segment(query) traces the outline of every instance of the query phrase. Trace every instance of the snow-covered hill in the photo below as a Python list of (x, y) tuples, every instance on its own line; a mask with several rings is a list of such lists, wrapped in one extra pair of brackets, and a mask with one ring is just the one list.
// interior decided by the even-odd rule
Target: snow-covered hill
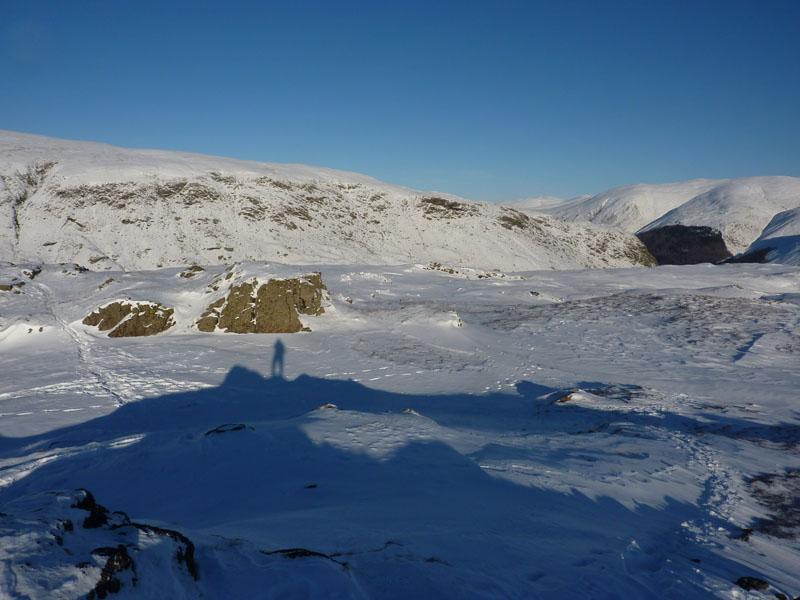
[(800, 207), (778, 213), (764, 229), (761, 235), (748, 249), (745, 255), (752, 255), (756, 253), (764, 253), (763, 260), (767, 262), (772, 262), (800, 266)]
[(572, 221), (588, 221), (617, 227), (630, 232), (650, 231), (671, 225), (710, 227), (720, 233), (729, 251), (734, 254), (742, 252), (756, 239), (776, 213), (800, 206), (800, 178), (771, 176), (723, 180), (695, 180), (681, 183), (654, 185), (634, 185), (612, 189), (587, 199), (577, 199), (542, 211)]
[(642, 230), (651, 230), (668, 225), (708, 226), (720, 232), (729, 250), (734, 254), (742, 253), (759, 236), (776, 213), (800, 206), (800, 178), (782, 177), (754, 177), (720, 182), (709, 190), (694, 197), (648, 224)]
[(585, 221), (617, 227), (633, 233), (692, 198), (713, 188), (717, 181), (702, 179), (679, 183), (650, 185), (645, 183), (614, 188), (593, 196), (577, 198), (543, 211), (571, 221)]
[(27, 260), (47, 263), (76, 262), (93, 269), (123, 268), (129, 270), (183, 265), (189, 263), (218, 264), (249, 260), (279, 261), (300, 264), (394, 264), (410, 262), (432, 262), (501, 270), (613, 267), (649, 264), (652, 259), (633, 235), (608, 228), (567, 223), (549, 216), (531, 216), (500, 205), (473, 202), (445, 194), (421, 192), (389, 185), (363, 175), (307, 166), (260, 163), (176, 152), (124, 149), (96, 143), (68, 141), (11, 132), (0, 132), (0, 260), (19, 262)]

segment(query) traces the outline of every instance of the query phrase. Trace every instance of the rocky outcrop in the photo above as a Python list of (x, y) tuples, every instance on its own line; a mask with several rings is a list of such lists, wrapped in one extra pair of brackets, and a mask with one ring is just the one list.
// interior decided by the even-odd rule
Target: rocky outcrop
[(10, 582), (4, 581), (2, 597), (51, 598), (81, 598), (85, 600), (100, 600), (121, 595), (125, 597), (157, 597), (174, 598), (197, 597), (196, 583), (200, 574), (195, 555), (195, 545), (188, 537), (177, 531), (133, 521), (123, 511), (112, 511), (98, 503), (88, 490), (79, 489), (72, 491), (53, 491), (20, 497), (3, 505), (5, 513), (0, 513), (6, 543), (14, 543), (4, 566), (15, 576)]
[(669, 225), (658, 228), (640, 232), (636, 235), (660, 264), (674, 264), (678, 265), (695, 264), (707, 262), (716, 263), (723, 261), (731, 257), (731, 253), (726, 246), (721, 233), (710, 227), (700, 226)]
[(128, 337), (149, 336), (164, 332), (175, 324), (172, 317), (174, 309), (165, 307), (158, 303), (142, 302), (117, 301), (106, 305), (84, 318), (83, 325), (96, 326), (101, 331), (110, 331), (108, 336), (113, 338), (122, 337)]
[(304, 327), (298, 315), (320, 315), (325, 311), (322, 305), (327, 288), (322, 281), (320, 273), (316, 272), (299, 278), (272, 279), (260, 285), (256, 279), (231, 287), (228, 295), (211, 303), (196, 324), (197, 329), (208, 333), (219, 329), (229, 333), (293, 333), (301, 331)]

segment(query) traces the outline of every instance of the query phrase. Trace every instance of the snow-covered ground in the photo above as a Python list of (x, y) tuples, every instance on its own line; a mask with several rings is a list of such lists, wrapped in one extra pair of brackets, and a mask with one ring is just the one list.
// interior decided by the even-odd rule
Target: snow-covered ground
[[(181, 269), (139, 272), (89, 272), (66, 266), (0, 267), (0, 329), (0, 597), (74, 598), (120, 586), (118, 597), (231, 598), (769, 598), (800, 595), (798, 494), (800, 465), (800, 267), (745, 264), (503, 274), (458, 268), (448, 272), (419, 265), (318, 267), (331, 294), (324, 315), (302, 319), (313, 331), (291, 335), (200, 333), (191, 327), (210, 296), (204, 292), (227, 271), (222, 265), (181, 278)], [(113, 299), (150, 300), (175, 308), (176, 327), (155, 337), (112, 339), (80, 322), (90, 311)], [(236, 267), (237, 276), (266, 278), (313, 270), (250, 262)], [(754, 576), (771, 584), (767, 591), (745, 590), (735, 581)], [(286, 348), (281, 360), (272, 364), (278, 339)]]

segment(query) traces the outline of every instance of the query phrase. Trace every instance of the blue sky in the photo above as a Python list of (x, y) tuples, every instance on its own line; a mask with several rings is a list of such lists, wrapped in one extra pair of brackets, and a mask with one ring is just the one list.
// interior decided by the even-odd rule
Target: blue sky
[(494, 201), (540, 195), (575, 196), (627, 184), (760, 175), (800, 175), (800, 1), (643, 1), (453, 2), (439, 1), (290, 2), (64, 1), (4, 1), (0, 29), (0, 128), (133, 147), (174, 149), (257, 160), (318, 165), (364, 173), (394, 184)]

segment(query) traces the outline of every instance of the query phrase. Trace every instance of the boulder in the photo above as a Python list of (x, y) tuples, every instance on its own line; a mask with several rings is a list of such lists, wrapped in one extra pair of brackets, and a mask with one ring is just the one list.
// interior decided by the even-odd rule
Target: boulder
[(210, 304), (195, 325), (200, 331), (209, 332), (219, 329), (229, 333), (294, 333), (304, 329), (298, 315), (319, 315), (325, 312), (322, 304), (326, 287), (322, 282), (320, 273), (316, 272), (298, 278), (280, 279), (272, 279), (262, 284), (255, 280), (245, 282), (231, 287), (227, 295)]
[(97, 327), (101, 331), (110, 331), (108, 335), (113, 338), (124, 337), (151, 336), (166, 331), (176, 323), (171, 319), (175, 309), (165, 307), (157, 303), (143, 302), (117, 301), (106, 305), (84, 318), (83, 324)]

